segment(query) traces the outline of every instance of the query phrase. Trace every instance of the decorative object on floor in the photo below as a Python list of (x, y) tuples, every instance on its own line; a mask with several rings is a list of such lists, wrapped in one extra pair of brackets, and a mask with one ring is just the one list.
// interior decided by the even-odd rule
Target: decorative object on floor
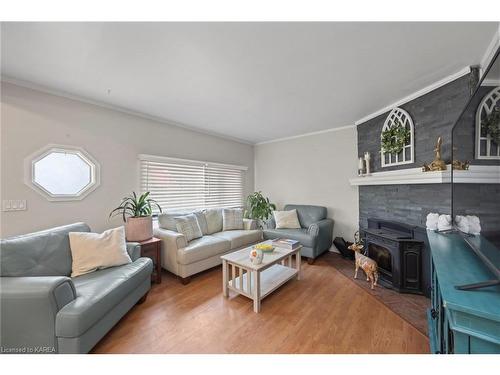
[(259, 228), (262, 229), (267, 220), (272, 216), (272, 212), (276, 209), (276, 205), (270, 202), (269, 197), (264, 197), (261, 191), (257, 191), (247, 196), (246, 200), (246, 204), (247, 208), (244, 213), (244, 217), (248, 219), (252, 219), (257, 220)]
[(439, 214), (437, 213), (430, 213), (427, 215), (426, 222), (426, 229), (431, 230), (437, 230), (438, 228), (438, 224)]
[(365, 165), (363, 157), (359, 157), (358, 162), (358, 176), (362, 176), (364, 175)]
[(124, 226), (108, 230), (101, 233), (77, 232), (68, 232), (72, 262), (72, 268), (71, 277), (75, 277), (87, 274), (99, 270), (131, 263), (131, 259), (127, 252)]
[(151, 276), (151, 281), (160, 284), (162, 279), (161, 276), (161, 239), (153, 237), (145, 241), (140, 242), (140, 249), (141, 257), (146, 257), (150, 258), (153, 262), (153, 272)]
[(365, 173), (366, 175), (370, 175), (371, 173), (371, 168), (370, 164), (371, 156), (369, 152), (365, 152), (364, 155), (365, 169)]
[(260, 250), (264, 253), (269, 253), (274, 251), (275, 247), (271, 244), (265, 243), (261, 243), (263, 244), (258, 244), (254, 246), (254, 248)]
[(334, 245), (340, 253), (343, 258), (354, 259), (354, 253), (347, 248), (353, 244), (354, 243), (346, 241), (341, 237), (336, 237), (333, 242)]
[(411, 133), (409, 129), (402, 125), (401, 121), (396, 117), (393, 122), (392, 125), (383, 130), (381, 136), (381, 151), (384, 153), (395, 154), (399, 154), (403, 149), (409, 142)]
[(360, 253), (364, 246), (360, 244), (353, 244), (348, 248), (355, 252), (355, 271), (354, 278), (357, 279), (358, 271), (360, 267), (365, 273), (368, 280), (371, 284), (372, 291), (377, 284), (379, 276), (378, 271), (377, 263), (375, 261), (364, 255)]
[(451, 215), (445, 214), (441, 214), (443, 215), (439, 215), (437, 227), (438, 231), (447, 231), (452, 229), (452, 222)]
[(425, 164), (421, 167), (423, 172), (436, 171), (443, 171), (447, 169), (446, 163), (441, 158), (441, 154), (442, 138), (440, 137), (439, 136), (436, 144), (436, 148), (433, 150), (436, 152), (435, 159), (429, 164)]
[(263, 251), (255, 247), (250, 251), (249, 258), (250, 260), (253, 265), (257, 265), (261, 264), (263, 259), (264, 255)]
[[(272, 253), (268, 254), (264, 258), (262, 253), (257, 250), (252, 246), (238, 251), (221, 256), (222, 261), (223, 279), (223, 296), (228, 298), (230, 290), (247, 297), (253, 300), (254, 313), (260, 312), (261, 306), (261, 300), (293, 278), (300, 280), (301, 262), (301, 258), (300, 254), (301, 246), (293, 250), (278, 248)], [(253, 256), (254, 251), (256, 252), (255, 257), (263, 256), (260, 264), (254, 263)], [(295, 263), (294, 265), (292, 259), (295, 255)]]
[(153, 238), (152, 214), (153, 210), (153, 205), (157, 207), (161, 214), (162, 210), (158, 203), (154, 199), (149, 198), (150, 192), (146, 192), (138, 197), (136, 193), (132, 191), (132, 194), (122, 199), (122, 201), (118, 207), (111, 211), (109, 218), (120, 214), (126, 224), (125, 227), (127, 241), (138, 242)]
[(500, 106), (496, 105), (481, 123), (482, 128), (491, 138), (497, 145), (500, 145)]

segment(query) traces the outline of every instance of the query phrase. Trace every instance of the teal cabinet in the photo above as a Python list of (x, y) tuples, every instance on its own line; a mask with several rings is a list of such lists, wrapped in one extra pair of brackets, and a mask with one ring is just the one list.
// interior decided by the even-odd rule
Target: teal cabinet
[[(431, 253), (431, 307), (427, 314), (429, 329), (430, 353), (458, 354), (471, 353), (485, 354), (490, 353), (500, 353), (500, 290), (499, 286), (470, 291), (457, 290), (454, 286), (484, 281), (492, 278), (491, 274), (457, 233), (443, 234), (428, 231), (428, 236)], [(481, 248), (495, 265), (500, 266), (500, 250), (496, 249), (493, 245), (485, 240), (481, 239)]]

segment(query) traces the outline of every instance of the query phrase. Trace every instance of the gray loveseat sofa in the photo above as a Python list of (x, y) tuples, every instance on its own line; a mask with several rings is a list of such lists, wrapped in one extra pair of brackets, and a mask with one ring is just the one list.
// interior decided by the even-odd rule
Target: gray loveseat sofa
[(268, 223), (268, 229), (264, 230), (263, 234), (265, 239), (287, 238), (299, 241), (302, 245), (301, 255), (308, 258), (308, 262), (312, 263), (316, 257), (328, 250), (332, 246), (333, 226), (333, 220), (327, 217), (327, 211), (326, 207), (309, 205), (299, 205), (289, 204), (284, 207), (284, 210), (291, 210), (296, 209), (301, 227), (300, 229), (277, 229), (273, 218)]
[(127, 243), (127, 250), (133, 262), (125, 265), (101, 270), (70, 279), (72, 264), (68, 232), (87, 232), (91, 230), (85, 223), (77, 223), (44, 231), (1, 240), (0, 247), (0, 345), (4, 353), (86, 353), (139, 301), (144, 298), (151, 286), (150, 276), (154, 267), (150, 258), (140, 258), (140, 246), (136, 243)]

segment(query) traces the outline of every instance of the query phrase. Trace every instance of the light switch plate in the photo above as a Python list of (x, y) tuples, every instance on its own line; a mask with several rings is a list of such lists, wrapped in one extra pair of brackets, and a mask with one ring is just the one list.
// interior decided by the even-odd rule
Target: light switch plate
[(11, 211), (23, 211), (27, 209), (27, 201), (25, 200), (3, 200), (2, 203), (2, 211), (6, 212)]

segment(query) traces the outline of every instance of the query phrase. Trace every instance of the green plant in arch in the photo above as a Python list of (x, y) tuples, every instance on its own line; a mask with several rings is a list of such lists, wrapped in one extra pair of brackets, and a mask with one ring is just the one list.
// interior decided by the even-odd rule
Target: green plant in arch
[(496, 144), (500, 144), (500, 107), (496, 105), (488, 116), (483, 120), (481, 125), (486, 131), (486, 132)]
[(262, 228), (262, 223), (269, 219), (272, 215), (272, 211), (276, 209), (276, 205), (270, 202), (269, 198), (263, 196), (262, 192), (258, 191), (251, 194), (247, 196), (246, 200), (246, 204), (245, 217), (247, 218), (254, 219), (258, 221), (260, 227)]
[(396, 154), (400, 153), (403, 149), (410, 141), (411, 133), (409, 129), (402, 125), (400, 121), (396, 118), (392, 126), (382, 132), (381, 139), (381, 148), (384, 153)]
[(143, 217), (152, 216), (153, 206), (155, 206), (162, 212), (160, 205), (153, 199), (149, 198), (150, 192), (146, 192), (139, 196), (134, 192), (128, 196), (123, 198), (119, 206), (111, 211), (109, 217), (117, 216), (118, 215), (122, 215), (123, 221), (126, 222), (126, 217)]

